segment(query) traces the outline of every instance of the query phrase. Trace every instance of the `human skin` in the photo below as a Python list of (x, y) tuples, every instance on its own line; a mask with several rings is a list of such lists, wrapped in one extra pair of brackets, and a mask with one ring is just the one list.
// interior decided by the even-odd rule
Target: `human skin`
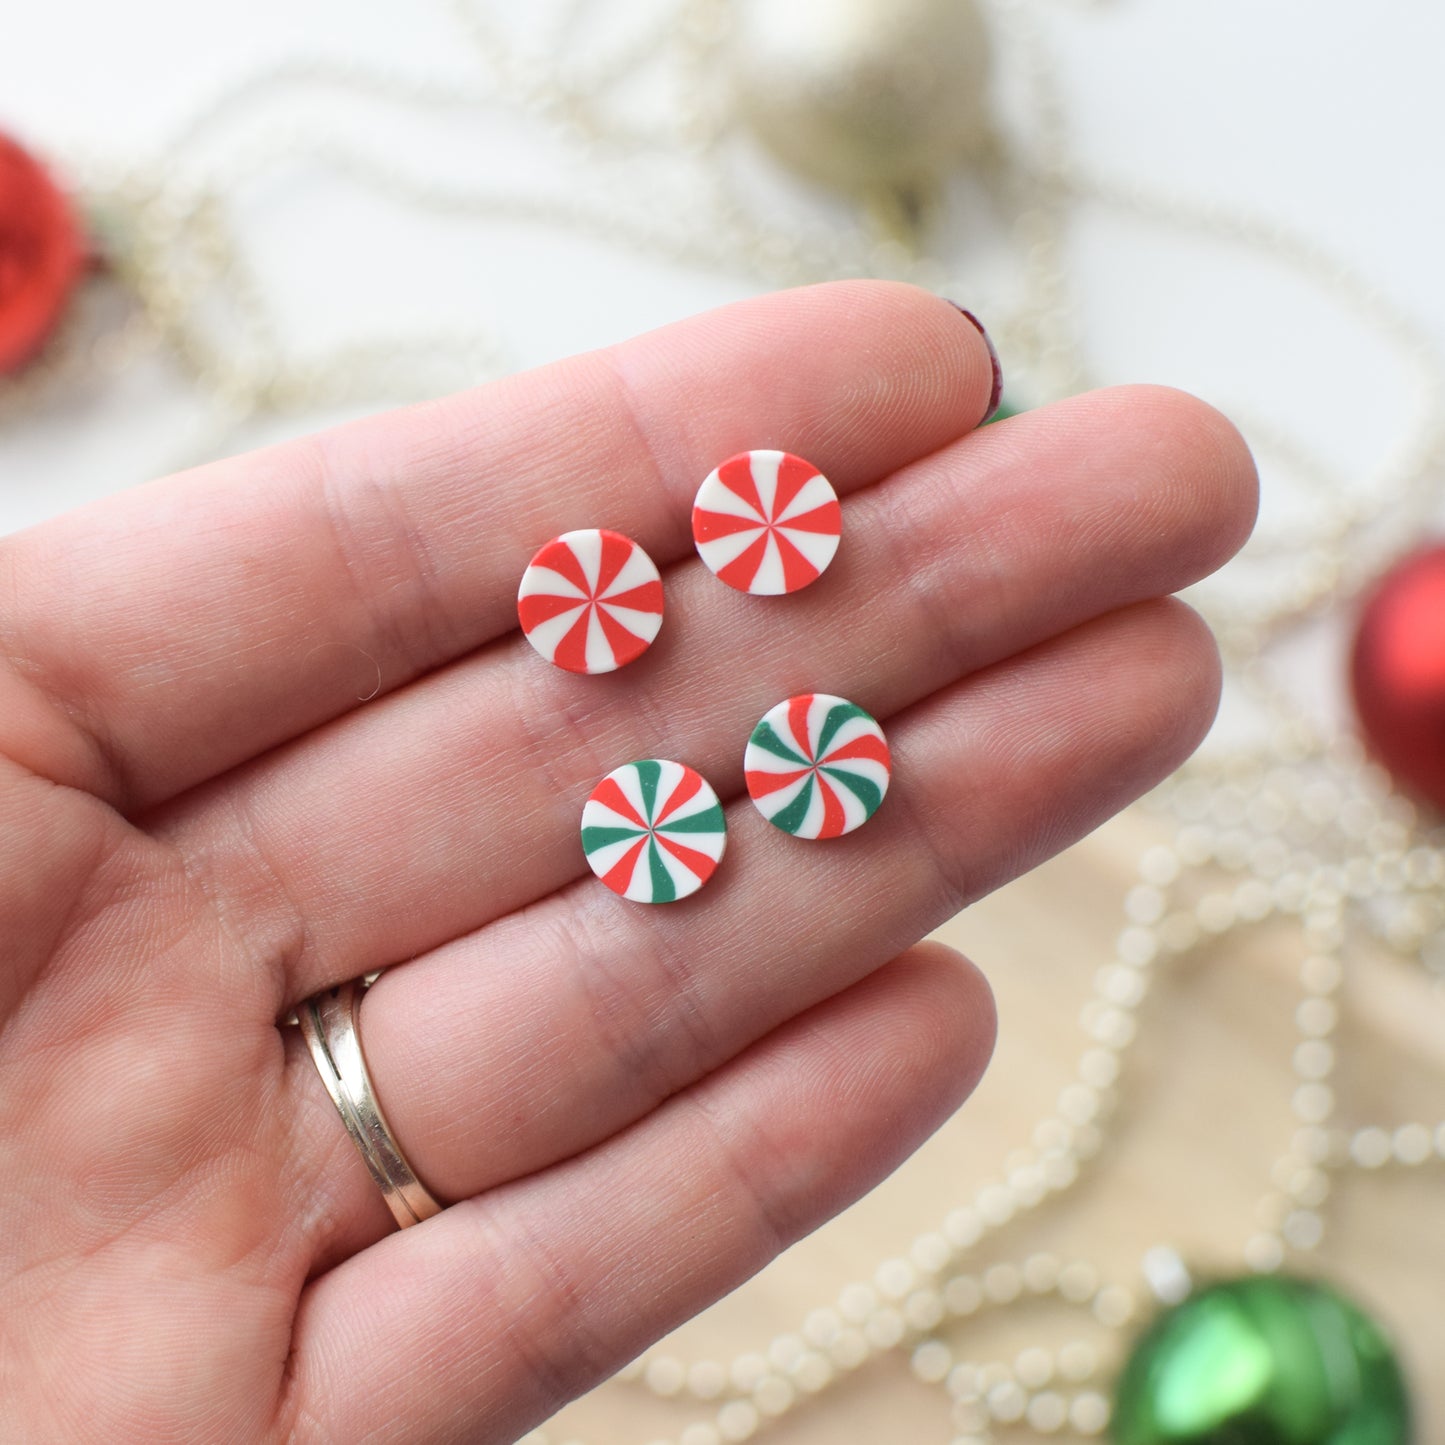
[[(1218, 656), (1204, 624), (1170, 594), (1212, 571), (1242, 545), (1256, 512), (1255, 468), (1234, 427), (1203, 403), (1167, 388), (1125, 387), (1084, 395), (979, 429), (992, 384), (984, 338), (947, 302), (891, 283), (839, 283), (747, 301), (585, 357), (154, 483), (0, 541), (0, 1382), (7, 1441), (511, 1441), (883, 1179), (968, 1096), (989, 1058), (995, 1017), (981, 973), (923, 936), (953, 913), (1083, 835), (1184, 760), (1210, 724), (1219, 688)], [(745, 597), (712, 578), (690, 545), (691, 494), (723, 456), (774, 445), (810, 458), (844, 496), (843, 543), (823, 579), (785, 599)], [(885, 724), (894, 782), (876, 817), (847, 838), (809, 844), (770, 828), (742, 793), (742, 750), (753, 723), (778, 699), (812, 689), (852, 698)], [(582, 800), (612, 766), (643, 756), (672, 756), (702, 771), (728, 804), (728, 856), (695, 899), (653, 908), (621, 901), (588, 874), (576, 834)], [(653, 648), (616, 674), (580, 678), (546, 665), (516, 631), (516, 582), (542, 541), (590, 525), (636, 538), (663, 568), (667, 619)], [(382, 967), (360, 1016), (372, 1078), (402, 1147), (445, 1211), (398, 1233), (287, 1015), (312, 992)]]

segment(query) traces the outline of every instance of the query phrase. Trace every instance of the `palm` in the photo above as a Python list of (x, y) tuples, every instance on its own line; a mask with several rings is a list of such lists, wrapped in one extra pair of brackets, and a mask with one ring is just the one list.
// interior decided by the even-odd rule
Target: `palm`
[[(259, 1439), (269, 1426), (279, 1397), (297, 1297), (310, 1265), (304, 1231), (277, 1227), (289, 1214), (281, 1037), (264, 1018), (275, 989), (232, 944), (181, 859), (81, 794), (41, 787), (10, 767), (6, 798), (32, 827), (47, 855), (35, 882), (62, 935), (41, 956), (17, 946), (34, 939), (36, 919), (19, 913), (14, 881), (5, 890), (7, 956), (39, 964), (39, 976), (10, 1021), (0, 1054), (0, 1127), (8, 1180), (4, 1258), (5, 1399), (23, 1402), (21, 1439)], [(197, 1058), (214, 1061), (201, 1078), (192, 1065)]]
[[(20, 1440), (509, 1440), (740, 1279), (892, 1169), (971, 1089), (991, 1046), (992, 1016), (980, 977), (936, 949), (908, 947), (945, 915), (1088, 828), (1179, 760), (1207, 721), (1218, 679), (1208, 641), (1190, 613), (1156, 599), (1223, 561), (1250, 524), (1253, 470), (1228, 424), (1173, 392), (1103, 392), (971, 437), (989, 388), (980, 338), (946, 305), (906, 289), (861, 284), (772, 297), (503, 385), (160, 484), (3, 542), (0, 689), (0, 1211), (0, 1385)], [(899, 772), (894, 796), (860, 835), (818, 846), (793, 842), (735, 803), (725, 871), (697, 900), (653, 911), (624, 904), (580, 874), (575, 820), (590, 785), (618, 762), (658, 752), (690, 761), (735, 799), (746, 730), (777, 699), (815, 686), (854, 697), (887, 721)], [(842, 552), (823, 582), (778, 604), (730, 594), (689, 557), (686, 515), (695, 481), (729, 451), (781, 444), (815, 459), (849, 496)], [(665, 566), (669, 622), (648, 657), (611, 677), (576, 678), (545, 667), (513, 632), (515, 583), (532, 548), (558, 531), (591, 524), (630, 532)], [(368, 995), (361, 1024), (373, 1077), (409, 1159), (448, 1210), (397, 1234), (285, 1015), (318, 988), (401, 962)]]

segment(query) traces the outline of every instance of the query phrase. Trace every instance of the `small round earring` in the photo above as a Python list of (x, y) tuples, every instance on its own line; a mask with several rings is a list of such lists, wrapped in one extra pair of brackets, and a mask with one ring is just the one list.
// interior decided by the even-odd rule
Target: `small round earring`
[(524, 633), (536, 652), (554, 665), (577, 674), (600, 674), (614, 671), (639, 657), (654, 641), (663, 621), (663, 591), (659, 569), (639, 545), (623, 535), (604, 529), (571, 530), (546, 543), (535, 555), (523, 574), (518, 595), (518, 616)]
[(888, 790), (891, 774), (891, 754), (882, 728), (865, 710), (842, 698), (831, 694), (803, 694), (775, 705), (757, 724), (746, 747), (744, 760), (746, 787), (758, 811), (777, 828), (799, 838), (816, 839), (839, 837), (860, 827), (876, 812)]
[(715, 791), (696, 770), (671, 760), (647, 759), (626, 764), (612, 771), (593, 789), (582, 811), (581, 840), (589, 867), (608, 888), (628, 900), (647, 903), (674, 902), (696, 893), (710, 879), (725, 851), (727, 836), (725, 816)]
[(699, 555), (712, 572), (734, 589), (756, 595), (780, 595), (796, 591), (814, 582), (834, 559), (841, 533), (841, 509), (834, 488), (814, 465), (790, 453), (774, 450), (752, 450), (725, 460), (704, 480), (696, 496), (692, 516), (693, 533)]

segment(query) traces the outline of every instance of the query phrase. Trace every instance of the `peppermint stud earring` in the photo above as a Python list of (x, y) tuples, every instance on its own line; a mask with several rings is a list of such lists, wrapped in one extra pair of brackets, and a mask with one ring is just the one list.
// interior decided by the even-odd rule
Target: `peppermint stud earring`
[(659, 571), (646, 552), (627, 537), (606, 529), (585, 529), (566, 532), (541, 547), (525, 570), (518, 593), (518, 618), (529, 642), (543, 658), (566, 670), (583, 675), (612, 672), (639, 657), (655, 639), (663, 620), (663, 592)]
[(837, 550), (841, 529), (841, 510), (833, 487), (814, 465), (787, 452), (755, 449), (730, 458), (708, 475), (697, 492), (692, 515), (693, 532), (698, 552), (710, 570), (733, 589), (758, 595), (779, 595), (796, 591), (815, 581), (828, 566)]
[(891, 774), (891, 754), (881, 727), (867, 712), (845, 699), (829, 694), (804, 694), (777, 704), (759, 721), (747, 744), (744, 761), (746, 784), (755, 806), (773, 826), (802, 839), (835, 838), (861, 827), (879, 807), (887, 791)]
[(710, 879), (726, 847), (726, 818), (715, 791), (695, 770), (671, 760), (647, 759), (617, 767), (596, 786), (583, 808), (580, 837), (589, 866), (608, 888), (631, 901), (650, 903), (674, 902), (697, 892)]

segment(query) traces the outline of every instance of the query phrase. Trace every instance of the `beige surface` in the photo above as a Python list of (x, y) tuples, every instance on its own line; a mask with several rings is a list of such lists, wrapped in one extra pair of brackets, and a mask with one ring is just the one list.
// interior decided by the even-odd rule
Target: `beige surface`
[[(1288, 927), (1268, 924), (1162, 976), (1143, 1010), (1105, 1149), (1075, 1189), (985, 1239), (967, 1262), (971, 1270), (1041, 1250), (1094, 1262), (1111, 1279), (1138, 1287), (1138, 1261), (1146, 1248), (1165, 1241), (1208, 1269), (1237, 1270), (1276, 1156), (1289, 1139), (1298, 939)], [(1117, 821), (1056, 861), (964, 914), (939, 932), (977, 960), (993, 981), (1000, 1010), (1000, 1039), (993, 1066), (971, 1102), (907, 1165), (872, 1195), (673, 1337), (664, 1347), (684, 1360), (729, 1359), (799, 1325), (808, 1309), (833, 1303), (842, 1284), (866, 1277), (1001, 1170), (1070, 1077), (1085, 1040), (1076, 1018), (1120, 925), (1121, 897), (1141, 848), (1155, 838), (1151, 821), (1136, 814)], [(1421, 1441), (1445, 1440), (1445, 1245), (1440, 1240), (1445, 1164), (1344, 1176), (1328, 1209), (1329, 1234), (1316, 1263), (1373, 1309), (1399, 1339), (1422, 1407)], [(1354, 959), (1345, 987), (1337, 1084), (1343, 1125), (1445, 1119), (1445, 996), (1409, 964), (1374, 957)], [(761, 1432), (780, 1445), (901, 1444), (951, 1439), (942, 1387), (915, 1382), (899, 1349)], [(550, 1432), (554, 1441), (639, 1445), (671, 1437), (708, 1407), (657, 1401), (638, 1385), (613, 1382), (566, 1411)], [(959, 1359), (1011, 1360), (1024, 1343), (1110, 1338), (1080, 1313), (1055, 1304), (944, 1327)]]

